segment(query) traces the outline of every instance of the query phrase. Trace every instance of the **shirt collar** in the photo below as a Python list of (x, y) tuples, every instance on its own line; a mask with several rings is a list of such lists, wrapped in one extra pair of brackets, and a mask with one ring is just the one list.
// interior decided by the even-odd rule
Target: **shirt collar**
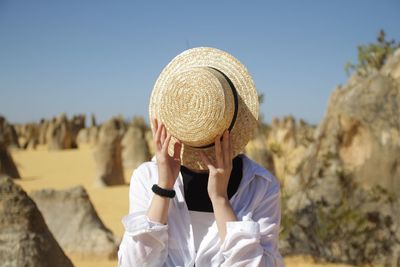
[(246, 156), (247, 155), (242, 154), (241, 156), (243, 160), (243, 175), (245, 176), (242, 178), (247, 180), (252, 179), (256, 176), (263, 178), (269, 181), (270, 183), (273, 179), (273, 175), (267, 170)]
[[(243, 175), (241, 183), (238, 190), (239, 191), (243, 190), (256, 176), (267, 180), (270, 182), (273, 180), (272, 175), (269, 171), (252, 160), (242, 153), (240, 156), (243, 161)], [(179, 175), (175, 184), (174, 188), (176, 192), (177, 202), (178, 200), (178, 206), (182, 207), (184, 205), (185, 201), (183, 193), (183, 181), (181, 173), (179, 171)]]

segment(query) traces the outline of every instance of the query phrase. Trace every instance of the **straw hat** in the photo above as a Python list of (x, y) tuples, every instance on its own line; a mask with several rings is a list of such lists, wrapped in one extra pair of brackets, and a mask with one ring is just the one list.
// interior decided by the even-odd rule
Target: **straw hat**
[[(150, 118), (155, 118), (164, 123), (168, 132), (183, 143), (181, 155), (182, 164), (190, 169), (199, 170), (207, 169), (200, 158), (196, 155), (198, 151), (204, 151), (211, 161), (215, 161), (215, 154), (214, 141), (217, 136), (221, 136), (226, 129), (230, 130), (232, 141), (234, 156), (242, 152), (249, 140), (253, 137), (257, 124), (259, 108), (258, 95), (253, 80), (245, 67), (233, 56), (223, 51), (214, 48), (200, 47), (187, 50), (175, 57), (162, 71), (156, 82), (151, 95), (149, 107)], [(173, 145), (176, 139), (170, 142), (169, 153), (173, 155)]]

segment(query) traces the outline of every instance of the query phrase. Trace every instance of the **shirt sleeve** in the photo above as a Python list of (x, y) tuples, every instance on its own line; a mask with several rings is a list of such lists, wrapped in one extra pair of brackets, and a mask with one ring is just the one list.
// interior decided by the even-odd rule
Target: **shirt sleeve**
[(227, 222), (227, 234), (219, 252), (221, 261), (220, 267), (248, 266), (267, 267), (283, 267), (284, 263), (278, 249), (278, 239), (281, 213), (280, 208), (280, 189), (278, 181), (274, 180), (269, 185), (266, 191), (260, 199), (253, 213), (243, 216), (242, 221), (231, 222)]
[(125, 267), (143, 266), (150, 267), (154, 266), (161, 267), (166, 260), (168, 253), (168, 226), (158, 223), (150, 221), (146, 215), (153, 194), (150, 190), (151, 186), (154, 182), (151, 178), (151, 170), (147, 169), (142, 165), (134, 171), (130, 182), (129, 201), (129, 215), (125, 216), (122, 220), (125, 230), (123, 238), (118, 251), (118, 267)]

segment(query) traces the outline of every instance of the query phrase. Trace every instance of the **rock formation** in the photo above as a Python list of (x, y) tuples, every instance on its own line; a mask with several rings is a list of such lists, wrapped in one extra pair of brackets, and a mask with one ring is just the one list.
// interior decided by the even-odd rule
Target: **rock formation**
[(18, 137), (16, 130), (13, 125), (7, 122), (7, 120), (2, 116), (0, 116), (0, 138), (4, 144), (7, 148), (18, 148), (20, 147)]
[(26, 124), (16, 124), (14, 125), (20, 146), (20, 148), (27, 149), (27, 148), (31, 149), (35, 149), (38, 143), (38, 135), (37, 137), (38, 131), (38, 126), (34, 123), (28, 123)]
[(39, 123), (15, 124), (15, 134), (22, 148), (27, 149), (35, 149), (37, 145), (47, 145), (50, 150), (57, 150), (73, 148), (77, 148), (77, 136), (79, 131), (85, 127), (85, 115), (74, 115), (70, 121), (65, 114), (60, 114), (59, 116), (49, 120), (41, 119)]
[(23, 145), (23, 148), (26, 149), (36, 149), (36, 148), (39, 143), (38, 136), (39, 138), (39, 127), (37, 124), (33, 123), (30, 123), (25, 125), (25, 141)]
[(48, 228), (41, 214), (34, 203), (21, 188), (8, 178), (0, 178), (0, 260), (0, 266), (9, 267), (13, 266), (46, 267), (51, 267), (55, 266), (62, 267), (70, 267), (74, 266), (64, 253)]
[(149, 149), (149, 152), (151, 156), (154, 156), (156, 151), (155, 150), (155, 146), (153, 140), (153, 135), (151, 129), (149, 129), (145, 131), (144, 137), (146, 142)]
[(98, 140), (99, 129), (97, 126), (93, 126), (89, 128), (84, 128), (79, 130), (76, 140), (77, 146), (80, 147), (87, 145), (91, 146), (91, 147), (96, 145)]
[[(336, 88), (331, 96), (326, 116), (318, 127), (315, 141), (307, 152), (298, 172), (297, 179), (302, 185), (284, 200), (283, 212), (284, 241), (282, 247), (283, 253), (306, 253), (330, 261), (339, 261), (354, 264), (381, 264), (387, 266), (399, 266), (400, 262), (400, 192), (400, 81), (387, 73), (394, 73), (385, 66), (382, 71), (374, 73), (367, 77), (352, 78), (345, 86)], [(400, 52), (396, 52), (395, 58), (388, 62), (400, 62)]]
[(96, 118), (94, 114), (91, 114), (91, 127), (96, 127), (97, 125)]
[(20, 178), (20, 175), (11, 155), (8, 150), (7, 147), (1, 139), (1, 135), (0, 138), (0, 177), (5, 176), (13, 178)]
[(123, 164), (124, 168), (134, 169), (142, 163), (146, 161), (150, 160), (150, 154), (145, 137), (146, 126), (143, 119), (143, 122), (138, 122), (134, 121), (130, 126), (127, 131), (124, 135), (121, 143), (123, 148), (122, 153)]
[(73, 141), (70, 122), (68, 120), (66, 114), (62, 114), (51, 121), (47, 130), (47, 141), (48, 149), (53, 150), (67, 149), (72, 148)]
[(249, 141), (245, 148), (245, 154), (250, 158), (258, 163), (267, 169), (271, 172), (275, 174), (275, 168), (274, 164), (273, 155), (268, 148), (267, 139), (268, 133), (270, 132), (270, 128), (266, 126), (263, 130), (261, 126), (253, 139)]
[(121, 120), (113, 118), (103, 124), (100, 129), (99, 135), (99, 139), (94, 152), (94, 158), (96, 162), (97, 170), (97, 175), (96, 182), (100, 185), (116, 185), (125, 183), (124, 178), (121, 153), (122, 149), (121, 144), (121, 138), (123, 131), (123, 126)]
[(79, 258), (101, 258), (112, 259), (116, 258), (118, 245), (114, 236), (110, 230), (108, 230), (99, 217), (92, 204), (87, 193), (83, 187), (79, 186), (66, 190), (59, 191), (47, 189), (32, 192), (31, 197), (35, 201), (47, 224), (56, 239), (67, 255), (73, 256)]
[(46, 136), (47, 130), (49, 126), (49, 121), (45, 120), (46, 119), (41, 119), (39, 125), (38, 142), (38, 144), (42, 145), (46, 145), (47, 143)]
[(71, 128), (71, 139), (72, 139), (71, 143), (71, 147), (74, 148), (78, 148), (77, 139), (78, 134), (80, 130), (85, 128), (85, 119), (86, 119), (85, 115), (81, 114), (82, 115), (77, 115), (73, 116), (70, 122)]
[(292, 116), (287, 116), (280, 120), (276, 118), (273, 121), (270, 134), (268, 136), (267, 144), (273, 155), (273, 159), (276, 175), (287, 192), (292, 192), (299, 188), (299, 181), (296, 175), (299, 171), (299, 167), (305, 158), (308, 147), (313, 143), (314, 127), (301, 120), (300, 120), (298, 124)]
[(397, 49), (394, 54), (387, 62), (383, 67), (381, 71), (382, 74), (390, 77), (398, 81), (399, 83), (400, 79), (400, 49)]
[(14, 162), (11, 155), (8, 150), (9, 146), (17, 139), (12, 139), (17, 137), (13, 133), (14, 131), (10, 130), (9, 125), (3, 117), (0, 117), (0, 176), (6, 176), (14, 178), (21, 178), (18, 171), (17, 167)]

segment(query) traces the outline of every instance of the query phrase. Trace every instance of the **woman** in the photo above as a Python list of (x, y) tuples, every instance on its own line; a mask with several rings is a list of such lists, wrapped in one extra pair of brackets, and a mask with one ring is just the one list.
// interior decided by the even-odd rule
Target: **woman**
[(195, 48), (186, 51), (174, 58), (164, 69), (157, 81), (153, 90), (149, 106), (156, 154), (155, 159), (140, 166), (133, 173), (130, 186), (130, 212), (123, 220), (125, 232), (118, 254), (120, 266), (196, 266), (200, 267), (215, 266), (283, 266), (283, 262), (278, 250), (278, 238), (280, 219), (279, 184), (274, 176), (262, 167), (240, 153), (252, 137), (257, 126), (258, 110), (258, 96), (253, 82), (245, 67), (235, 58), (226, 52), (212, 48)]

